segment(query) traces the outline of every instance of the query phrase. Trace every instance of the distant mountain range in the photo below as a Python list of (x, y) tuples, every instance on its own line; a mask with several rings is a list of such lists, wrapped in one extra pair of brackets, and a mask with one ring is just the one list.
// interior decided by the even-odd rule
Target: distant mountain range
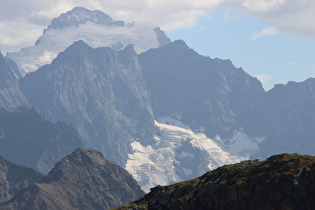
[(54, 124), (47, 120), (42, 112), (37, 108), (30, 109), (24, 106), (20, 106), (15, 108), (9, 109), (0, 108), (0, 153), (2, 157), (15, 163), (34, 169), (42, 174), (46, 174), (54, 167), (55, 163), (61, 160), (65, 156), (72, 152), (75, 149), (83, 146), (80, 137), (73, 127), (67, 123), (59, 121)]
[[(12, 121), (12, 125), (5, 125), (9, 121), (5, 117), (0, 126), (0, 155), (9, 160), (34, 169), (44, 174), (50, 170), (56, 162), (75, 149), (84, 145), (98, 150), (108, 158), (129, 171), (146, 191), (159, 184), (165, 185), (194, 178), (225, 164), (235, 163), (252, 157), (264, 159), (271, 155), (286, 152), (315, 155), (314, 129), (315, 79), (309, 79), (301, 83), (290, 82), (286, 85), (278, 85), (268, 92), (264, 91), (260, 82), (240, 68), (236, 68), (231, 61), (201, 56), (181, 40), (170, 42), (163, 32), (150, 27), (116, 21), (99, 11), (90, 11), (83, 8), (76, 8), (53, 20), (35, 46), (27, 48), (16, 54), (8, 54), (6, 58), (0, 57), (0, 104), (3, 117), (17, 114), (25, 116)], [(45, 50), (53, 53), (43, 63), (40, 58)], [(35, 149), (21, 150), (32, 146), (23, 139), (32, 140)], [(24, 77), (18, 71), (20, 67), (29, 73)], [(11, 132), (14, 137), (12, 141), (5, 141)], [(140, 35), (134, 40), (129, 35)], [(89, 33), (77, 33), (88, 29)]]

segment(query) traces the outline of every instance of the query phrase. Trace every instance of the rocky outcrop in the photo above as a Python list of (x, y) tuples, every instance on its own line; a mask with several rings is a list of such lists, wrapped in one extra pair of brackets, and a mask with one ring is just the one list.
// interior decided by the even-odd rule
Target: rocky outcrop
[(0, 203), (10, 200), (12, 197), (22, 189), (40, 180), (43, 176), (39, 173), (35, 171), (32, 169), (17, 165), (9, 161), (8, 161), (0, 156)]
[(39, 182), (32, 185), (18, 193), (13, 199), (0, 205), (0, 209), (71, 209), (109, 209), (129, 202), (142, 195), (143, 192), (137, 183), (128, 172), (106, 158), (99, 152), (95, 150), (79, 148), (63, 159), (50, 171), (48, 175)]
[(168, 186), (158, 186), (152, 189), (150, 193), (128, 205), (123, 206), (118, 209), (315, 209), (315, 204), (314, 200), (315, 192), (315, 157), (311, 156), (292, 154), (284, 154), (271, 157), (264, 161), (251, 160), (232, 165), (227, 165), (207, 173), (200, 177), (195, 179)]
[(146, 89), (145, 84), (141, 76), (141, 70), (137, 56), (132, 46), (128, 46), (124, 50), (117, 52), (109, 48), (101, 48), (93, 49), (82, 41), (78, 41), (64, 51), (49, 65), (45, 66), (33, 73), (27, 75), (19, 81), (24, 92), (31, 104), (41, 109), (46, 115), (48, 119), (54, 122), (60, 119), (70, 123), (74, 126), (81, 136), (86, 146), (99, 149), (107, 157), (122, 166), (126, 163), (126, 160), (130, 151), (130, 143), (136, 140), (146, 145), (153, 140), (153, 136), (155, 132), (154, 120), (150, 104), (149, 95)]
[(37, 171), (46, 174), (53, 168), (54, 164), (70, 153), (75, 149), (83, 146), (83, 145), (77, 133), (72, 126), (64, 122), (60, 121), (54, 124), (45, 119), (44, 114), (37, 108), (30, 109), (25, 106), (20, 106), (15, 108), (9, 109), (0, 108), (0, 155), (9, 160), (20, 165), (35, 169)]

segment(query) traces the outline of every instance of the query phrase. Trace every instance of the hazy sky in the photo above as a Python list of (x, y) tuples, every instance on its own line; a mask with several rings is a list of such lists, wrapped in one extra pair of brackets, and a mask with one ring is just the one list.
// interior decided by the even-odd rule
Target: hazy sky
[(77, 6), (81, 6), (93, 10), (98, 9), (108, 14), (114, 19), (121, 19), (127, 22), (139, 22), (146, 21), (161, 27), (172, 40), (183, 39), (188, 45), (199, 53), (214, 58), (230, 59), (236, 67), (241, 67), (251, 75), (256, 76), (262, 81), (266, 89), (272, 88), (275, 83), (285, 83), (290, 80), (297, 81), (302, 81), (310, 77), (315, 77), (315, 0), (309, 0), (172, 0), (161, 0), (157, 1), (149, 0), (93, 0), (87, 1), (75, 0), (0, 0), (0, 49), (2, 53), (18, 51), (23, 47), (32, 46), (53, 18)]

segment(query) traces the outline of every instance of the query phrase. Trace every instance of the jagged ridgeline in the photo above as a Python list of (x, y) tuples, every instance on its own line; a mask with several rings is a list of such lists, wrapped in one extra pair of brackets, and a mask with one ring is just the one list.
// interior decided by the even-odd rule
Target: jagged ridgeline
[[(145, 190), (158, 184), (164, 185), (193, 178), (217, 167), (253, 157), (266, 158), (271, 155), (285, 152), (315, 155), (314, 109), (315, 105), (315, 79), (309, 79), (300, 83), (290, 82), (286, 85), (278, 85), (266, 93), (257, 78), (250, 76), (241, 68), (236, 68), (231, 61), (201, 56), (182, 41), (170, 42), (163, 31), (134, 23), (130, 24), (114, 20), (99, 11), (92, 11), (82, 8), (75, 8), (53, 20), (33, 47), (24, 48), (20, 52), (8, 54), (6, 58), (0, 58), (0, 105), (7, 108), (23, 104), (30, 107), (34, 116), (40, 112), (32, 107), (39, 107), (51, 123), (49, 127), (45, 120), (37, 120), (45, 126), (39, 126), (13, 134), (24, 140), (22, 133), (28, 131), (36, 132), (36, 137), (26, 137), (35, 141), (34, 145), (7, 141), (13, 131), (3, 126), (0, 130), (0, 149), (8, 159), (33, 168), (46, 173), (52, 168), (53, 164), (77, 146), (75, 140), (73, 145), (48, 129), (52, 137), (42, 135), (35, 128), (45, 129), (56, 126), (69, 128), (71, 123), (86, 146), (97, 149), (110, 159), (129, 170)], [(11, 152), (25, 144), (35, 153), (24, 157), (25, 151)], [(48, 149), (42, 145), (59, 145)], [(77, 136), (73, 130), (67, 129), (73, 136)], [(43, 162), (49, 162), (49, 167), (43, 167)], [(30, 128), (32, 123), (22, 125)], [(68, 123), (57, 123), (59, 119)], [(13, 150), (4, 149), (9, 145)], [(41, 154), (37, 148), (43, 149)], [(30, 122), (41, 117), (35, 117)], [(51, 141), (43, 138), (49, 137)]]
[(108, 209), (116, 207), (129, 202), (144, 194), (140, 187), (128, 172), (103, 156), (100, 152), (92, 149), (87, 149), (79, 148), (61, 160), (44, 178), (37, 182), (22, 190), (7, 202), (0, 204), (0, 209), (38, 210), (47, 209)]
[(47, 65), (21, 79), (20, 84), (24, 93), (32, 105), (38, 107), (45, 113), (47, 118), (53, 122), (61, 119), (72, 124), (77, 130), (86, 146), (96, 148), (104, 154), (110, 159), (122, 166), (125, 165), (129, 153), (131, 153), (130, 143), (136, 139), (145, 145), (153, 141), (153, 137), (155, 133), (154, 120), (150, 103), (149, 95), (141, 75), (141, 68), (138, 62), (137, 55), (132, 46), (128, 46), (123, 50), (117, 52), (109, 48), (92, 48), (82, 41), (77, 41), (58, 56), (51, 65)]
[(215, 210), (224, 209), (315, 209), (315, 156), (291, 154), (283, 154), (270, 157), (266, 161), (251, 160), (232, 165), (227, 165), (207, 173), (200, 177), (187, 181), (168, 186), (158, 186), (151, 189), (151, 192), (128, 205), (123, 206), (117, 209), (211, 209)]

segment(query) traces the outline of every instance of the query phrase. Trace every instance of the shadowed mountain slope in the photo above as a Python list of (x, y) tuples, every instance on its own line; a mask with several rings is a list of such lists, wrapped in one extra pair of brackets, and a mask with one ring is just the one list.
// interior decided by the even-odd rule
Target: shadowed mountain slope
[(29, 74), (20, 80), (21, 87), (32, 105), (40, 108), (46, 115), (48, 119), (54, 122), (58, 120), (63, 120), (72, 124), (80, 134), (85, 145), (99, 150), (110, 159), (123, 167), (130, 152), (130, 143), (136, 139), (144, 144), (152, 142), (155, 131), (153, 114), (151, 109), (149, 96), (141, 75), (141, 68), (138, 62), (137, 55), (132, 46), (128, 46), (123, 50), (117, 52), (109, 48), (99, 48), (93, 49), (82, 41), (77, 41), (58, 56), (51, 65), (47, 65), (35, 72)]
[[(27, 103), (26, 99), (20, 89), (20, 86), (17, 77), (12, 70), (9, 63), (9, 59), (6, 60), (2, 55), (0, 52), (0, 107), (5, 107), (9, 108), (18, 105), (23, 105), (21, 104), (27, 105)], [(11, 61), (13, 66), (14, 65), (14, 61)]]
[(45, 119), (44, 114), (37, 108), (30, 109), (25, 106), (20, 106), (15, 108), (9, 109), (0, 108), (0, 155), (6, 159), (18, 164), (34, 169), (42, 174), (46, 174), (53, 168), (54, 164), (70, 153), (75, 149), (83, 146), (83, 145), (77, 133), (72, 126), (64, 122), (60, 121), (54, 124)]
[(163, 116), (170, 116), (190, 127), (194, 130), (198, 130), (202, 127), (207, 135), (211, 137), (218, 135), (224, 136), (227, 132), (230, 133), (234, 128), (238, 129), (238, 117), (258, 98), (264, 93), (261, 83), (255, 78), (249, 75), (241, 69), (236, 68), (230, 60), (213, 59), (206, 57), (200, 55), (186, 45), (184, 41), (178, 40), (166, 46), (156, 49), (152, 49), (139, 55), (139, 60), (143, 70), (143, 77), (149, 90), (151, 99), (151, 103), (156, 119)]

